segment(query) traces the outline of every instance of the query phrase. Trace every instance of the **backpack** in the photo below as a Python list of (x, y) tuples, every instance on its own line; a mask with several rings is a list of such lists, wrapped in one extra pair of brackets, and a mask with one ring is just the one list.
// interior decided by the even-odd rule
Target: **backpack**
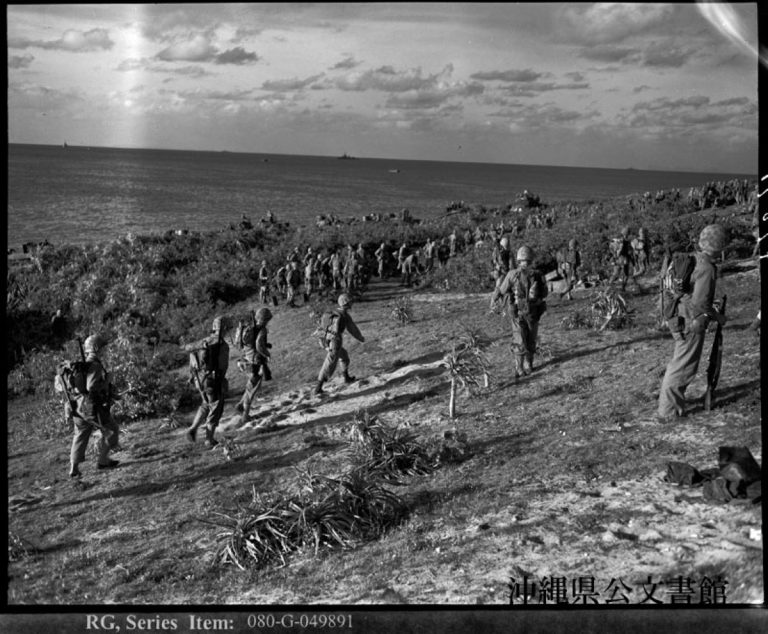
[(75, 361), (71, 362), (65, 362), (58, 365), (54, 379), (54, 390), (59, 393), (63, 393), (70, 399), (75, 396), (87, 394), (87, 374), (88, 366), (87, 362), (81, 361)]
[(663, 275), (662, 282), (662, 287), (666, 295), (671, 298), (665, 308), (665, 318), (670, 319), (676, 316), (680, 300), (683, 296), (692, 292), (692, 288), (691, 277), (696, 265), (696, 259), (695, 255), (683, 252), (676, 252), (671, 255), (670, 261)]
[(338, 312), (334, 310), (327, 310), (321, 315), (319, 325), (316, 332), (321, 347), (326, 348), (328, 341), (335, 333), (335, 326), (339, 316)]
[(234, 338), (235, 345), (240, 349), (254, 346), (259, 329), (259, 328), (252, 317), (250, 320), (246, 322), (240, 321), (235, 331)]

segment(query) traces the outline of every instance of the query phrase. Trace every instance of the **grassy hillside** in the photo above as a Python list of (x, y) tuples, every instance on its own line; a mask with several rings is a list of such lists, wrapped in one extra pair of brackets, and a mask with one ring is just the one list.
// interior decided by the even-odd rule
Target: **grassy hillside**
[[(621, 330), (568, 329), (562, 324), (577, 311), (588, 312), (595, 291), (577, 291), (572, 302), (551, 297), (540, 327), (541, 356), (534, 374), (514, 383), (509, 327), (503, 317), (488, 312), (488, 293), (438, 293), (404, 290), (393, 281), (374, 282), (352, 312), (367, 341), (348, 345), (357, 384), (341, 387), (335, 377), (329, 398), (317, 399), (308, 394), (324, 354), (310, 335), (314, 327), (309, 308), (277, 307), (271, 329), (274, 380), (264, 386), (249, 423), (240, 427), (233, 415), (245, 379), (231, 363), (230, 392), (220, 432), (232, 454), (186, 442), (183, 431), (195, 410), (179, 409), (173, 415), (124, 422), (117, 470), (97, 472), (92, 453), (79, 482), (67, 478), (70, 436), (57, 408), (39, 396), (20, 396), (8, 404), (9, 563), (7, 600), (11, 604), (314, 604), (508, 604), (511, 580), (568, 579), (592, 578), (601, 603), (611, 596), (610, 580), (623, 580), (630, 604), (643, 600), (642, 584), (691, 577), (696, 604), (702, 579), (724, 579), (728, 603), (760, 602), (763, 598), (762, 541), (751, 539), (761, 528), (761, 505), (734, 502), (721, 506), (704, 503), (700, 489), (679, 488), (661, 481), (668, 461), (678, 460), (700, 468), (716, 466), (719, 446), (744, 445), (762, 462), (759, 340), (747, 328), (759, 308), (760, 283), (755, 261), (731, 258), (724, 265), (717, 295), (728, 294), (730, 319), (724, 330), (725, 354), (715, 410), (704, 412), (699, 404), (690, 417), (665, 427), (653, 421), (659, 384), (672, 349), (672, 338), (656, 329), (654, 279), (640, 279), (648, 293), (626, 295), (635, 323)], [(433, 473), (404, 477), (400, 486), (386, 485), (406, 503), (406, 519), (379, 538), (344, 549), (307, 549), (290, 554), (285, 566), (242, 569), (216, 562), (222, 517), (252, 503), (255, 497), (295, 494), (303, 471), (335, 477), (347, 469), (355, 414), (365, 411), (389, 425), (407, 429), (426, 444), (449, 436), (466, 439), (464, 461), (442, 463)], [(449, 377), (439, 363), (466, 326), (481, 327), (490, 339), (491, 386), (474, 395), (459, 393), (456, 419), (448, 418)], [(413, 320), (403, 325), (391, 316), (395, 300), (410, 296)], [(705, 382), (700, 374), (688, 392), (699, 403)], [(229, 307), (232, 313), (244, 312), (250, 305), (246, 299)], [(661, 585), (658, 597), (668, 604), (670, 585)]]

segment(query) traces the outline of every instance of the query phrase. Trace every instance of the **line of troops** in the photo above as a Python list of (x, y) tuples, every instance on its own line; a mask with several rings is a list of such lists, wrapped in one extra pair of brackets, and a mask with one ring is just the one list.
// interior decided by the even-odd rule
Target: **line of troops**
[[(727, 243), (726, 233), (721, 225), (713, 224), (704, 228), (699, 237), (695, 269), (692, 276), (693, 291), (682, 298), (680, 305), (681, 328), (673, 333), (674, 350), (662, 381), (658, 405), (658, 421), (666, 422), (686, 415), (685, 391), (696, 375), (703, 348), (704, 334), (711, 319), (723, 325), (726, 317), (719, 311), (714, 299), (718, 260)], [(511, 349), (514, 360), (516, 379), (533, 373), (539, 322), (546, 309), (547, 287), (545, 277), (533, 266), (534, 252), (529, 246), (521, 246), (512, 259), (507, 238), (501, 238), (494, 256), (497, 260), (497, 283), (491, 297), (491, 308), (500, 302), (507, 305), (513, 339)], [(84, 461), (87, 443), (94, 429), (100, 431), (97, 465), (99, 469), (111, 469), (119, 463), (108, 456), (118, 445), (119, 430), (110, 413), (112, 385), (99, 355), (107, 341), (99, 335), (92, 335), (85, 340), (84, 350), (88, 367), (86, 394), (77, 396), (73, 414), (75, 429), (71, 452), (70, 477), (80, 477), (79, 464)], [(218, 317), (213, 321), (210, 338), (213, 342), (204, 349), (206, 357), (191, 365), (202, 400), (191, 425), (186, 432), (188, 439), (195, 442), (200, 426), (205, 428), (205, 443), (212, 448), (218, 444), (214, 436), (223, 412), (227, 388), (226, 379), (231, 349), (223, 337), (230, 326), (225, 319)], [(273, 316), (268, 307), (262, 306), (251, 312), (251, 330), (237, 342), (243, 352), (242, 368), (249, 378), (236, 408), (243, 422), (248, 419), (250, 406), (256, 392), (263, 381), (270, 380), (271, 345), (268, 341), (268, 325)], [(350, 313), (353, 303), (352, 295), (346, 291), (339, 294), (332, 324), (322, 335), (326, 355), (313, 392), (323, 395), (323, 387), (340, 364), (344, 382), (349, 383), (357, 379), (349, 374), (350, 357), (343, 344), (345, 331), (361, 342), (365, 340)], [(560, 294), (569, 296), (580, 265), (577, 242), (572, 240), (563, 261), (570, 280), (568, 290)], [(625, 286), (627, 272), (620, 249), (616, 257), (617, 279)], [(622, 231), (622, 239), (628, 242), (628, 231)]]

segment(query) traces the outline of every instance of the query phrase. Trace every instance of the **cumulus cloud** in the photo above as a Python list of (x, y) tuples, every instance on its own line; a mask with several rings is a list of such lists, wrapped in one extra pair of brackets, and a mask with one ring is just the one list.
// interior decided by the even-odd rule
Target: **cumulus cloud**
[(695, 95), (680, 99), (661, 98), (636, 104), (631, 110), (620, 117), (621, 122), (633, 128), (643, 127), (651, 131), (682, 134), (698, 130), (718, 131), (727, 128), (757, 129), (757, 104), (746, 97), (737, 97), (719, 101), (713, 103), (709, 97), (702, 95)]
[(574, 3), (568, 5), (564, 5), (560, 12), (559, 28), (566, 40), (585, 44), (608, 43), (618, 42), (635, 35), (643, 34), (669, 21), (675, 9), (673, 5), (665, 4), (625, 3), (606, 3), (582, 4)]
[(652, 67), (665, 67), (678, 68), (684, 65), (696, 52), (692, 49), (676, 45), (673, 43), (665, 43), (660, 45), (652, 45), (645, 50), (642, 57), (642, 65)]
[(116, 68), (117, 71), (123, 72), (138, 71), (170, 74), (195, 78), (212, 75), (201, 66), (197, 65), (189, 65), (181, 67), (169, 66), (157, 63), (153, 60), (145, 58), (138, 59), (132, 58), (122, 61)]
[(10, 56), (8, 59), (8, 69), (19, 69), (28, 68), (34, 59), (33, 55), (24, 55), (22, 56)]
[(8, 48), (23, 49), (34, 47), (51, 50), (60, 50), (72, 52), (89, 52), (101, 50), (110, 50), (114, 45), (106, 29), (96, 28), (88, 31), (68, 30), (57, 40), (34, 40), (16, 37), (8, 39)]
[(487, 71), (483, 72), (473, 73), (469, 78), (481, 81), (494, 81), (519, 82), (531, 82), (537, 80), (546, 75), (529, 69), (523, 70)]
[(524, 84), (515, 84), (503, 86), (499, 89), (510, 96), (519, 97), (534, 97), (543, 93), (561, 90), (581, 90), (590, 88), (590, 83), (581, 81), (581, 82), (564, 83), (544, 82), (532, 82)]
[(316, 75), (303, 79), (295, 78), (291, 79), (264, 81), (261, 87), (263, 89), (278, 92), (284, 92), (302, 90), (322, 77), (322, 75)]
[(259, 57), (254, 53), (245, 51), (242, 47), (237, 47), (221, 53), (217, 54), (214, 59), (214, 62), (218, 64), (233, 64), (237, 65), (250, 63), (258, 61)]
[(175, 43), (167, 47), (156, 54), (155, 58), (161, 61), (177, 61), (210, 62), (218, 64), (233, 64), (238, 65), (255, 62), (260, 58), (255, 53), (249, 52), (241, 47), (237, 47), (220, 53), (207, 36), (199, 34), (189, 40)]

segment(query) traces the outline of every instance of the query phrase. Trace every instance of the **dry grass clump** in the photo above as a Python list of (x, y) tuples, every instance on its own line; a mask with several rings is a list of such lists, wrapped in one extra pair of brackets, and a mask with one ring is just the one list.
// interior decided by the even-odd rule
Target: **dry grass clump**
[(425, 475), (430, 473), (439, 465), (436, 457), (422, 444), (418, 442), (415, 434), (402, 428), (389, 426), (365, 411), (356, 415), (352, 433), (352, 442), (359, 471), (373, 478), (380, 478), (386, 482), (400, 484), (403, 476)]
[(610, 326), (614, 329), (619, 329), (630, 326), (633, 321), (633, 311), (628, 308), (625, 298), (617, 291), (611, 288), (598, 292), (591, 306), (592, 315), (594, 319), (595, 326), (601, 331)]
[(213, 523), (223, 529), (219, 534), (215, 560), (224, 564), (233, 564), (243, 570), (250, 566), (285, 565), (290, 554), (310, 548), (317, 554), (321, 547), (351, 548), (362, 542), (377, 538), (391, 528), (400, 524), (409, 514), (404, 500), (382, 485), (386, 483), (402, 484), (402, 476), (429, 474), (439, 466), (442, 454), (439, 449), (431, 451), (418, 442), (415, 435), (402, 429), (387, 426), (366, 411), (357, 415), (348, 436), (352, 447), (353, 467), (338, 477), (314, 474), (307, 469), (299, 472), (298, 493), (278, 499), (267, 499), (255, 494), (249, 505), (234, 512), (221, 512)]
[(265, 500), (256, 495), (251, 504), (236, 514), (218, 513), (221, 519), (216, 523), (225, 529), (219, 534), (216, 561), (225, 564), (233, 564), (243, 570), (251, 566), (260, 567), (275, 564), (285, 565), (290, 554), (310, 547), (316, 554), (321, 547), (352, 548), (361, 542), (376, 538), (390, 528), (399, 524), (407, 515), (407, 507), (403, 500), (358, 470), (351, 471), (337, 478), (316, 475), (307, 470), (300, 474), (300, 492), (290, 497), (276, 500)]
[(409, 296), (400, 296), (392, 304), (391, 316), (401, 325), (406, 325), (412, 322), (414, 318), (412, 301)]

